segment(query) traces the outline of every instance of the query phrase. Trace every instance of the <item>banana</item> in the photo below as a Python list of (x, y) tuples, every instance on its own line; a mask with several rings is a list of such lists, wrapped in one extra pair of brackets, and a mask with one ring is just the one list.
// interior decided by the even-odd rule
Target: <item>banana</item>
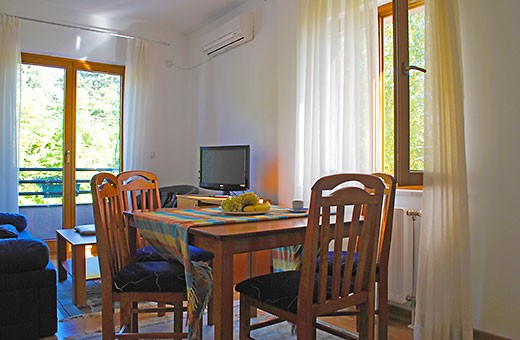
[(264, 212), (270, 210), (271, 206), (269, 202), (265, 202), (265, 203), (253, 205), (249, 205), (244, 207), (243, 210), (245, 212)]

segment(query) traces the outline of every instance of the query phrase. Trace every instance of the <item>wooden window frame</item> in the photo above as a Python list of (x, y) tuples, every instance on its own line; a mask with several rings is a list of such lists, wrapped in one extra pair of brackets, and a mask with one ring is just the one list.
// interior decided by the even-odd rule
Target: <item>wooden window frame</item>
[[(401, 187), (420, 187), (423, 183), (423, 171), (414, 171), (410, 170), (410, 118), (409, 111), (410, 107), (409, 92), (409, 76), (406, 68), (409, 64), (408, 48), (408, 10), (425, 5), (423, 0), (410, 1), (406, 0), (394, 0), (391, 2), (378, 7), (378, 12), (379, 16), (378, 20), (379, 24), (379, 52), (381, 83), (381, 88), (383, 88), (384, 60), (383, 19), (389, 16), (393, 16), (394, 62), (394, 174)], [(382, 104), (384, 102), (384, 91), (381, 91)]]

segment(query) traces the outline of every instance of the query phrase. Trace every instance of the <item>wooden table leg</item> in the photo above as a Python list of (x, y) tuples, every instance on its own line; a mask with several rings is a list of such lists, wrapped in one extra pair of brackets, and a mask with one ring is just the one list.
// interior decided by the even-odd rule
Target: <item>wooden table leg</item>
[[(255, 266), (254, 265), (256, 261), (256, 258), (255, 253), (251, 252), (247, 253), (248, 261), (247, 274), (247, 278), (250, 278), (255, 276), (258, 275), (255, 270)], [(250, 314), (252, 319), (253, 318), (257, 317), (257, 308), (252, 306), (251, 307)]]
[(77, 245), (72, 247), (72, 263), (73, 297), (73, 303), (77, 306), (82, 306), (86, 305), (86, 270), (85, 249), (85, 245)]
[(226, 340), (233, 339), (233, 319), (234, 315), (233, 310), (233, 256), (232, 247), (224, 243), (219, 243), (215, 250), (213, 262), (213, 284), (214, 322), (215, 326), (214, 331), (214, 340)]
[(67, 278), (67, 272), (63, 266), (63, 264), (67, 259), (67, 244), (65, 239), (58, 233), (56, 233), (57, 247), (57, 257), (58, 277), (58, 281), (61, 282), (66, 280)]

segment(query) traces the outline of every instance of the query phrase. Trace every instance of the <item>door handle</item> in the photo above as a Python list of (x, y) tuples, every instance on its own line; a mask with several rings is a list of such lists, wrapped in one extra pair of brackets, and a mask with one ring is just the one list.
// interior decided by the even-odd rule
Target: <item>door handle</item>
[(424, 73), (425, 73), (428, 71), (424, 68), (422, 68), (417, 66), (411, 65), (405, 66), (403, 62), (403, 71), (404, 75), (408, 75), (410, 70), (413, 70), (418, 71)]

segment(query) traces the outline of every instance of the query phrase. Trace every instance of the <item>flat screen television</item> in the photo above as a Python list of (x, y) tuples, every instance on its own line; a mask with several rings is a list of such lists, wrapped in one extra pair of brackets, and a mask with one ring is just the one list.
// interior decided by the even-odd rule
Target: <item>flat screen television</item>
[(249, 189), (250, 175), (250, 145), (227, 145), (225, 146), (201, 146), (199, 154), (199, 186), (206, 189), (219, 190), (228, 195), (232, 191), (243, 191)]

